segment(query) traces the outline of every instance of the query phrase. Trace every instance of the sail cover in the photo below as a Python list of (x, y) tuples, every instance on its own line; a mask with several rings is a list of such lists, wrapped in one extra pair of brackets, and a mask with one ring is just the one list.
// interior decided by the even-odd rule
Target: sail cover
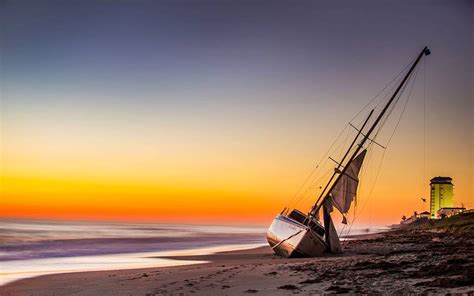
[(339, 179), (329, 194), (331, 197), (333, 204), (342, 214), (346, 214), (349, 210), (352, 202), (356, 196), (357, 189), (359, 181), (358, 176), (361, 167), (367, 151), (365, 148), (359, 155), (356, 156), (348, 166), (345, 172)]
[(332, 211), (332, 207), (331, 203), (327, 198), (323, 205), (323, 215), (325, 230), (325, 236), (326, 242), (328, 246), (328, 250), (333, 253), (342, 253), (342, 249), (340, 241), (336, 230), (330, 214)]

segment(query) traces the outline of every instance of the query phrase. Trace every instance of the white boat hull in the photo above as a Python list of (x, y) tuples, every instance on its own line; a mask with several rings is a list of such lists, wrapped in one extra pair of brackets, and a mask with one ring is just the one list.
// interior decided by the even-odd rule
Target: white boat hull
[(274, 220), (267, 232), (267, 240), (270, 245), (276, 254), (285, 257), (316, 257), (322, 255), (325, 250), (326, 250), (327, 246), (322, 236), (321, 236), (309, 227), (294, 220), (280, 214)]

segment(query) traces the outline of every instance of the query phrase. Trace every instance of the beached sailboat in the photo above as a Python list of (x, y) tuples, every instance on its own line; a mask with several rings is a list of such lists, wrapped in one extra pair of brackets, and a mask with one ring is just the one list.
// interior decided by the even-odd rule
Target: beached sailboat
[[(342, 252), (340, 241), (331, 217), (334, 207), (344, 216), (343, 224), (347, 214), (356, 195), (359, 182), (359, 173), (367, 153), (366, 143), (375, 142), (371, 137), (374, 131), (381, 122), (397, 96), (403, 90), (417, 65), (423, 56), (431, 53), (426, 46), (419, 54), (384, 107), (370, 126), (366, 126), (375, 111), (372, 109), (361, 126), (341, 160), (337, 162), (334, 171), (310, 211), (306, 214), (296, 209), (290, 211), (285, 208), (273, 221), (267, 232), (267, 241), (276, 254), (286, 257), (310, 257), (319, 256), (325, 252), (338, 253)], [(319, 214), (321, 210), (323, 214), (323, 224), (320, 220)]]

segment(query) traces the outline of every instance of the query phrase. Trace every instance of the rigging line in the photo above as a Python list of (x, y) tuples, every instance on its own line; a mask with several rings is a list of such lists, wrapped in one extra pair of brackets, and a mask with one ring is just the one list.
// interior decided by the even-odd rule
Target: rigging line
[(327, 178), (333, 170), (333, 168), (331, 167), (322, 175), (311, 184), (299, 198), (299, 199), (294, 202), (295, 207), (304, 199), (309, 197), (310, 196), (315, 192), (318, 187), (318, 183), (323, 179)]
[[(377, 133), (381, 128), (382, 126), (389, 116), (389, 115), (397, 103), (402, 93), (406, 86), (407, 85), (404, 85), (401, 90), (401, 91), (397, 96), (394, 103), (390, 108), (387, 116), (385, 116), (381, 123), (381, 124), (377, 129), (375, 134), (373, 138), (368, 140), (375, 141)], [(380, 99), (378, 103), (374, 105), (373, 109), (377, 108), (383, 103), (389, 99), (391, 95), (395, 90), (397, 86), (397, 84), (393, 84), (393, 85), (387, 92), (383, 97), (383, 99)]]
[[(349, 140), (349, 136), (353, 136), (355, 135), (351, 133), (352, 131), (353, 130), (349, 128), (347, 133), (346, 136), (337, 149), (339, 151), (334, 151), (334, 154), (340, 154), (335, 158), (342, 159), (343, 156), (345, 152), (346, 148), (350, 142)], [(349, 125), (350, 127), (350, 123), (348, 123)]]
[[(320, 180), (328, 176), (328, 174), (335, 169), (331, 166), (328, 170), (323, 172), (323, 174), (315, 174), (311, 181), (309, 181), (311, 178), (311, 174), (307, 179), (299, 191), (299, 196), (295, 195), (288, 204), (288, 206), (292, 206), (296, 207), (302, 200), (310, 197), (310, 194), (314, 193)], [(344, 143), (346, 143), (350, 133), (349, 125), (347, 124), (344, 128), (325, 155), (318, 165), (321, 171), (321, 165), (324, 160), (324, 168), (329, 161), (325, 157), (333, 152), (340, 150)], [(337, 148), (333, 148), (343, 135), (346, 130), (347, 132), (343, 141), (339, 144)], [(309, 182), (307, 187), (303, 191), (304, 185)]]
[[(308, 197), (315, 192), (318, 184), (317, 183), (322, 179), (327, 177), (330, 173), (334, 171), (335, 167), (331, 166), (329, 170), (325, 172), (325, 174), (314, 180), (299, 199), (298, 199), (297, 203), (301, 202), (305, 196)], [(343, 153), (343, 152), (341, 148), (347, 143), (350, 133), (351, 129), (348, 129), (348, 132), (345, 138), (334, 151), (336, 155), (339, 150), (339, 154)], [(354, 147), (349, 151), (353, 151), (358, 148)]]
[[(390, 99), (392, 93), (394, 92), (398, 85), (398, 83), (394, 83), (391, 88), (387, 91), (383, 99), (379, 100), (379, 101), (375, 106), (375, 108), (378, 108), (381, 104), (385, 102), (385, 101)], [(398, 79), (400, 80), (403, 78)]]
[(414, 78), (410, 87), (408, 95), (406, 100), (395, 127), (389, 140), (387, 144), (387, 146), (389, 145), (399, 125), (404, 114), (408, 103), (411, 97), (411, 94), (417, 77), (418, 69), (418, 67), (415, 71)]
[[(359, 212), (355, 212), (354, 215), (347, 232), (346, 235), (348, 235), (352, 229), (353, 224), (354, 224), (356, 219), (365, 209), (367, 205), (371, 199), (373, 194), (373, 190), (374, 190), (380, 173), (381, 169), (386, 153), (387, 149), (385, 149), (382, 154), (382, 158), (377, 169), (377, 172), (374, 181), (373, 186), (372, 186), (367, 199), (365, 203), (363, 205)], [(396, 128), (401, 119), (400, 115), (399, 120), (394, 130), (386, 147), (387, 147), (395, 132)], [(406, 108), (402, 109), (405, 110), (405, 109)]]
[[(367, 148), (366, 146), (367, 152), (367, 157), (362, 166), (360, 169), (358, 186), (358, 190), (359, 192), (361, 187), (362, 188), (365, 183), (365, 182), (362, 181), (364, 180), (366, 175), (367, 175), (369, 163), (371, 163), (372, 159), (372, 153), (373, 147), (372, 143), (368, 143)], [(354, 213), (357, 206), (357, 202), (358, 198), (357, 197), (357, 192), (356, 195), (354, 199)]]
[[(408, 86), (409, 83), (406, 83), (402, 88), (401, 90), (395, 99), (395, 101), (388, 111), (386, 116), (383, 118), (381, 123), (379, 127), (378, 127), (374, 137), (372, 138), (375, 140), (380, 132), (383, 128), (388, 120), (390, 116), (396, 107), (398, 103), (402, 96), (403, 96), (404, 92)], [(414, 73), (411, 73), (408, 79), (409, 80), (413, 77)], [(415, 74), (418, 70), (418, 69), (417, 67), (415, 70)]]
[[(346, 229), (347, 228), (348, 229), (345, 235), (345, 236), (349, 235), (352, 226), (355, 221), (356, 211), (356, 206), (354, 206), (354, 213), (352, 219), (352, 221), (348, 224), (344, 224), (341, 230), (340, 229), (339, 237), (343, 236)], [(374, 146), (372, 144), (374, 143), (369, 142), (366, 148), (367, 150), (368, 157), (366, 162), (363, 163), (367, 164), (371, 162), (372, 157), (372, 151)], [(361, 175), (365, 176), (368, 170), (368, 168), (367, 170), (368, 165), (363, 165), (361, 168)], [(359, 188), (361, 188), (364, 178), (364, 177), (359, 178)], [(356, 204), (357, 202), (357, 194), (354, 201)]]
[(345, 224), (344, 223), (338, 235), (338, 237), (342, 237), (340, 236), (344, 233), (343, 232), (345, 229), (347, 225)]
[(370, 104), (374, 102), (376, 98), (380, 96), (380, 94), (382, 94), (388, 86), (392, 84), (402, 73), (404, 73), (407, 68), (412, 64), (415, 59), (412, 59), (394, 78), (383, 87), (375, 97), (374, 97), (349, 121), (351, 122), (361, 114)]
[[(372, 159), (372, 151), (374, 147), (370, 142), (368, 149), (369, 158), (368, 159), (367, 166), (363, 167), (363, 171), (362, 172), (364, 176), (367, 174), (368, 169), (368, 165)], [(350, 235), (349, 234), (356, 219), (357, 215), (356, 207), (354, 207), (354, 213), (351, 221), (348, 228), (346, 235)], [(378, 179), (378, 174), (381, 168), (380, 164), (375, 179), (371, 188), (370, 189), (369, 193), (369, 197), (364, 204), (363, 207), (364, 208), (370, 198), (371, 195), (376, 183), (377, 177)], [(363, 182), (361, 181), (358, 183), (360, 184)], [(361, 178), (362, 181), (365, 178)], [(362, 183), (365, 184), (365, 182)], [(384, 152), (385, 154), (385, 149)]]
[(313, 182), (306, 188), (303, 195), (309, 194), (307, 193), (311, 191), (312, 191), (322, 179), (326, 178), (328, 174), (329, 175), (333, 170), (333, 167), (329, 167), (317, 178), (315, 178)]
[[(373, 156), (372, 151), (374, 146), (372, 145), (371, 145), (367, 147), (367, 158), (366, 162), (365, 160), (361, 169), (361, 176), (359, 179), (359, 187), (357, 188), (363, 188), (363, 186), (364, 185), (361, 185), (366, 183), (362, 181), (365, 180), (368, 171), (369, 164), (371, 163)], [(358, 199), (356, 195), (355, 200), (355, 206), (357, 206), (357, 201)]]
[[(382, 159), (381, 160), (377, 169), (375, 178), (373, 184), (371, 188), (367, 199), (363, 205), (361, 210), (357, 213), (355, 206), (354, 209), (354, 214), (351, 221), (348, 226), (347, 231), (345, 235), (349, 235), (351, 231), (356, 219), (358, 216), (358, 214), (362, 213), (365, 208), (370, 200), (372, 196), (376, 183), (378, 179), (382, 164), (385, 156), (386, 150), (387, 149), (383, 149)], [(368, 142), (367, 146), (369, 157), (367, 161), (371, 160), (372, 153), (369, 153), (374, 149), (373, 142)], [(394, 105), (397, 103), (400, 98), (401, 95), (405, 89), (405, 87), (403, 87), (399, 96), (397, 96), (396, 101)], [(365, 176), (368, 170), (363, 168), (361, 173)], [(379, 128), (376, 133), (374, 137), (374, 140), (378, 133), (380, 132), (381, 128)], [(382, 125), (386, 122), (387, 118), (390, 116), (388, 116), (383, 120)], [(392, 107), (389, 112), (389, 115), (393, 111)], [(358, 186), (361, 186), (362, 181), (360, 181)]]
[[(374, 122), (369, 129), (359, 145), (357, 150), (353, 153), (348, 161), (348, 163), (352, 162), (355, 158), (357, 153), (363, 148), (363, 145), (370, 136), (391, 105), (399, 92), (406, 83), (410, 77), (413, 71), (424, 54), (427, 55), (431, 52), (426, 48), (426, 45), (417, 57), (417, 58), (406, 74), (390, 99), (379, 114)], [(308, 213), (308, 217), (310, 217), (320, 209), (327, 196), (323, 198), (323, 195), (331, 182), (330, 180), (316, 202), (314, 204), (311, 209), (311, 213)], [(347, 171), (348, 167), (346, 166), (341, 173), (336, 179), (329, 189), (330, 193), (340, 180), (345, 172)], [(321, 197), (323, 199), (320, 204)], [(333, 178), (335, 175), (333, 173)]]
[[(372, 159), (372, 153), (373, 147), (374, 147), (372, 142), (369, 142), (366, 147), (368, 156), (367, 161), (363, 163), (363, 165), (360, 170), (361, 174), (365, 176), (368, 170), (368, 168), (367, 170), (368, 164)], [(354, 212), (352, 220), (349, 224), (344, 224), (342, 228), (339, 233), (339, 237), (342, 237), (346, 228), (348, 229), (345, 235), (349, 235), (350, 231), (350, 228), (354, 222), (356, 213), (357, 193), (354, 201), (355, 205), (354, 208)], [(361, 188), (364, 178), (365, 177), (361, 177), (360, 179), (359, 177), (359, 186), (357, 187)]]
[[(422, 182), (422, 189), (425, 178), (426, 172), (426, 64), (427, 62), (425, 58), (423, 61), (424, 74), (423, 75), (423, 161)], [(423, 193), (423, 188), (422, 191)]]
[[(404, 92), (408, 86), (409, 82), (402, 87), (402, 88), (399, 94), (395, 100), (395, 102), (392, 106), (388, 111), (387, 116), (385, 116), (377, 130), (373, 139), (375, 140), (382, 129), (385, 125), (395, 108), (402, 96), (403, 96)], [(418, 70), (418, 69), (419, 68), (415, 69), (415, 77)], [(390, 142), (390, 139), (385, 146), (386, 148)], [(410, 80), (412, 76), (413, 77), (414, 74), (412, 73), (409, 78)], [(394, 132), (393, 132), (391, 137), (393, 137)], [(414, 84), (414, 79), (413, 82)]]
[(352, 227), (356, 219), (364, 210), (368, 203), (372, 197), (373, 196), (373, 192), (377, 183), (378, 177), (379, 177), (383, 161), (384, 161), (385, 155), (387, 150), (383, 150), (382, 157), (376, 172), (375, 178), (372, 186), (368, 195), (368, 197), (366, 201), (363, 205), (360, 211), (354, 213), (354, 215), (349, 227), (348, 231), (346, 235), (348, 235), (352, 229)]
[[(338, 145), (329, 151), (328, 155), (330, 156), (334, 156), (334, 157), (339, 158), (338, 155), (337, 157), (334, 155), (337, 155), (341, 154), (343, 149), (341, 148), (345, 147), (348, 141), (348, 139), (351, 134), (351, 130), (352, 129), (348, 128), (346, 133), (345, 135)], [(329, 163), (328, 161), (329, 157), (328, 158), (324, 160)], [(332, 163), (331, 166), (332, 167), (333, 167)], [(349, 123), (348, 126), (349, 127)]]
[(284, 242), (288, 240), (302, 232), (303, 231), (307, 229), (301, 229), (301, 230), (297, 232), (282, 240), (278, 243), (272, 247), (270, 248), (274, 249), (276, 248)]
[[(296, 200), (293, 203), (295, 207), (303, 200), (306, 198), (307, 198), (315, 191), (318, 186), (316, 185), (311, 185), (313, 186), (309, 186), (301, 196)], [(332, 171), (332, 169), (328, 169), (318, 180), (318, 181), (322, 179), (327, 177)]]
[[(406, 83), (402, 88), (401, 90), (395, 99), (395, 101), (393, 105), (391, 106), (386, 115), (383, 119), (381, 125), (378, 127), (376, 135), (383, 129), (383, 127), (386, 123), (395, 109), (404, 93), (409, 83)], [(414, 74), (412, 73), (409, 78), (410, 80), (412, 76)], [(417, 70), (416, 68), (415, 72)]]
[[(377, 170), (376, 178), (375, 179), (374, 184), (372, 187), (367, 200), (364, 204), (362, 208), (359, 212), (360, 213), (355, 213), (353, 218), (350, 224), (350, 226), (346, 235), (351, 231), (353, 223), (355, 222), (357, 215), (358, 214), (362, 213), (372, 196), (373, 191), (375, 187), (376, 182), (378, 178), (383, 161), (385, 157), (386, 150), (385, 148), (382, 155), (382, 159)], [(416, 80), (418, 68), (415, 72), (414, 78), (412, 81), (408, 95), (401, 114), (400, 115), (396, 125), (386, 145), (387, 148), (389, 145), (394, 135), (396, 130), (398, 127), (409, 100), (410, 99), (412, 90)], [(400, 97), (399, 95), (396, 100), (397, 104), (400, 99), (403, 93), (404, 93), (405, 87), (401, 90)], [(388, 116), (387, 116), (381, 126), (385, 125), (386, 119), (390, 116)], [(376, 134), (376, 136), (377, 136), (381, 129), (379, 128)], [(393, 111), (393, 107), (389, 112), (389, 115)]]
[(287, 207), (291, 204), (308, 181), (315, 172), (322, 162), (325, 159), (329, 152), (335, 144), (339, 139), (343, 133), (348, 127), (348, 125), (346, 125), (342, 131), (340, 133), (336, 139), (331, 145), (329, 149), (326, 153), (320, 160), (317, 164), (313, 169), (306, 179), (296, 192), (294, 195), (286, 205)]
[[(299, 204), (301, 200), (303, 200), (310, 190), (314, 189), (314, 185), (315, 181), (311, 181), (309, 185), (297, 196), (296, 196), (292, 199), (290, 203), (288, 203), (288, 207), (295, 207)], [(320, 175), (319, 174), (317, 178), (315, 177), (314, 179), (319, 181), (321, 179), (327, 175), (331, 170), (332, 169), (328, 169), (327, 171)]]
[[(363, 108), (355, 115), (351, 121), (352, 121), (371, 103), (389, 86), (406, 70), (410, 64), (407, 64), (387, 85)], [(305, 181), (300, 187), (291, 200), (289, 204), (291, 204), (294, 200), (298, 194), (307, 182), (310, 179), (316, 168), (315, 168)], [(348, 135), (349, 137), (349, 132), (346, 137), (346, 140), (342, 142), (336, 150), (336, 151), (340, 149), (347, 139)], [(323, 158), (328, 155), (337, 140), (336, 140), (328, 151)], [(394, 89), (397, 85), (393, 85), (390, 89)], [(338, 138), (341, 136), (342, 132), (341, 133), (338, 137)], [(377, 103), (377, 107), (380, 103), (380, 101), (378, 105)], [(350, 122), (347, 124), (350, 125)]]
[[(378, 139), (377, 138), (379, 134), (383, 129), (388, 121), (390, 116), (393, 112), (401, 97), (406, 88), (406, 85), (404, 85), (401, 90), (400, 93), (395, 99), (394, 103), (387, 112), (387, 116), (382, 119), (381, 122), (380, 126), (377, 129), (373, 138), (374, 141)], [(387, 144), (384, 144), (384, 146), (385, 148)]]
[[(381, 161), (377, 170), (376, 177), (373, 185), (370, 192), (367, 200), (359, 212), (354, 214), (354, 216), (350, 224), (350, 226), (346, 235), (348, 235), (352, 228), (352, 226), (355, 221), (357, 216), (363, 212), (366, 206), (370, 200), (371, 199), (374, 188), (380, 173), (381, 167), (385, 157), (386, 150), (383, 151), (383, 152)], [(401, 114), (389, 140), (387, 144), (387, 148), (390, 143), (401, 120), (403, 114), (406, 108), (408, 102), (410, 98), (412, 89), (416, 79), (416, 75), (417, 71), (415, 71), (415, 78), (413, 79), (407, 99), (404, 105), (403, 110)]]
[[(386, 145), (387, 148), (391, 141), (400, 123), (411, 95), (417, 76), (418, 70), (415, 70), (414, 78), (411, 84), (410, 89), (405, 102), (404, 106), (393, 131)], [(383, 161), (385, 157), (385, 154), (388, 149), (385, 149), (384, 151), (383, 149), (382, 159), (379, 165), (377, 172), (375, 181), (370, 193), (369, 192), (369, 197), (366, 202), (363, 206), (361, 210), (358, 214), (362, 213), (365, 208), (365, 207), (372, 196), (373, 190), (375, 187), (376, 182), (378, 178)], [(351, 230), (352, 226), (352, 225), (355, 221), (356, 217), (356, 214), (355, 214), (351, 223), (351, 228), (350, 226), (349, 231)]]
[[(402, 81), (403, 87), (399, 86), (397, 88), (396, 93), (398, 93), (401, 89), (403, 93), (404, 88), (405, 90), (405, 86), (406, 84), (404, 82), (411, 77), (413, 69), (416, 65), (420, 59), (423, 53), (423, 51), (417, 58), (415, 63), (412, 65), (408, 74), (404, 76), (403, 80)], [(383, 116), (383, 115), (387, 110), (388, 105), (395, 99), (396, 94), (390, 98), (389, 104), (385, 107), (384, 108), (381, 115), (380, 114), (375, 123), (377, 123)], [(376, 125), (374, 125), (369, 132), (369, 134), (372, 132), (375, 126)], [(400, 97), (399, 97), (395, 100), (398, 101)], [(363, 148), (362, 147), (361, 148), (359, 144), (359, 149)], [(394, 109), (390, 110), (393, 111), (393, 110)]]
[[(384, 114), (387, 110), (388, 105), (392, 102), (397, 93), (402, 89), (403, 92), (404, 86), (407, 84), (403, 83), (407, 80), (407, 78), (411, 77), (411, 73), (413, 69), (418, 62), (421, 57), (421, 53), (416, 59), (416, 63), (412, 65), (409, 71), (404, 77), (402, 81), (403, 86), (399, 85), (396, 90), (395, 96), (394, 94), (390, 99), (389, 104), (385, 107), (384, 108), (381, 115), (379, 115), (379, 116), (375, 122), (376, 124), (383, 116), (383, 112)], [(317, 204), (321, 198), (324, 192), (323, 191), (316, 202), (316, 204)], [(362, 110), (363, 110), (371, 103), (369, 102), (358, 114), (360, 114)], [(375, 126), (374, 124), (373, 126), (369, 132), (369, 135), (373, 130)], [(384, 88), (380, 93), (385, 89), (388, 85), (384, 87)], [(358, 149), (362, 148), (360, 144)], [(372, 103), (375, 99), (375, 98), (371, 100)], [(403, 70), (399, 72), (405, 72)], [(329, 185), (327, 183), (326, 187)], [(394, 80), (396, 79), (392, 79), (392, 81)], [(354, 118), (358, 116), (356, 114), (356, 116)], [(334, 182), (333, 185), (331, 186), (334, 186)], [(407, 67), (403, 68), (406, 69), (406, 68)]]

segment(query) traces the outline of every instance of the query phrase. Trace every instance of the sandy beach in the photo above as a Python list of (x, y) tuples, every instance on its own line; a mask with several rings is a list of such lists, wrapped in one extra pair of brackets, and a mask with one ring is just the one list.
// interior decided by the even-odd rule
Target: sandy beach
[(244, 293), (262, 295), (276, 295), (326, 293), (443, 293), (474, 293), (474, 238), (472, 232), (454, 233), (445, 233), (429, 231), (401, 229), (344, 242), (344, 253), (340, 255), (329, 255), (318, 258), (283, 259), (274, 255), (268, 246), (244, 251), (226, 252), (202, 256), (181, 256), (172, 258), (180, 260), (204, 260), (210, 263), (173, 267), (128, 270), (73, 273), (43, 276), (14, 282), (0, 288), (1, 295), (189, 295), (238, 295)]

